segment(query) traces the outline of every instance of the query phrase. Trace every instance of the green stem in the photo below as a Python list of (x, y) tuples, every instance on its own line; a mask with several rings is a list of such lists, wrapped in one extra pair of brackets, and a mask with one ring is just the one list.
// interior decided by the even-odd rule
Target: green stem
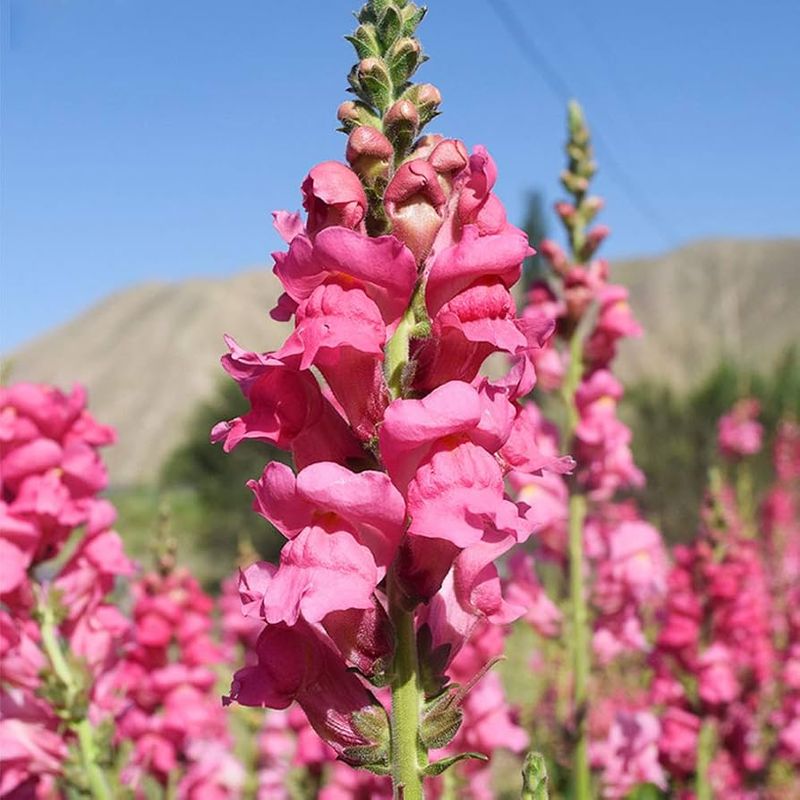
[(569, 500), (569, 573), (573, 650), (573, 704), (576, 728), (575, 733), (576, 738), (573, 761), (573, 799), (578, 800), (587, 800), (591, 795), (587, 724), (588, 710), (588, 685), (590, 662), (588, 628), (588, 614), (584, 589), (583, 572), (583, 530), (586, 513), (586, 499), (581, 493), (573, 493)]
[(408, 611), (403, 608), (392, 574), (388, 578), (389, 590), (389, 611), (395, 629), (396, 647), (393, 666), (391, 728), (391, 762), (394, 796), (403, 800), (420, 800), (424, 798), (421, 770), (427, 760), (427, 756), (421, 748), (419, 738), (419, 724), (422, 696), (419, 678), (418, 660), (413, 611)]
[(411, 335), (415, 325), (415, 317), (413, 307), (411, 303), (406, 310), (395, 332), (387, 344), (385, 350), (385, 371), (387, 384), (393, 398), (401, 397), (403, 393), (403, 372), (409, 360), (410, 351), (409, 351)]
[(84, 718), (72, 726), (76, 733), (80, 749), (82, 761), (91, 796), (97, 800), (112, 800), (112, 796), (104, 773), (97, 763), (97, 756), (95, 749), (94, 733), (88, 719)]
[[(569, 559), (569, 584), (573, 665), (573, 691), (572, 701), (575, 729), (575, 741), (572, 778), (574, 800), (588, 800), (591, 796), (591, 776), (589, 763), (587, 722), (588, 714), (588, 686), (590, 671), (589, 621), (584, 584), (583, 531), (587, 508), (586, 498), (574, 483), (571, 488), (569, 503), (568, 555)], [(572, 442), (579, 418), (575, 402), (575, 395), (583, 374), (582, 354), (584, 338), (580, 325), (570, 339), (570, 358), (568, 372), (565, 378), (562, 395), (566, 407), (567, 419), (564, 441)]]
[[(97, 800), (112, 800), (112, 795), (103, 772), (98, 765), (93, 731), (88, 718), (68, 720), (68, 727), (75, 733), (84, 772), (91, 796)], [(40, 633), (44, 650), (56, 675), (65, 687), (68, 706), (72, 706), (79, 691), (78, 685), (64, 655), (57, 636), (57, 625), (53, 611), (49, 603), (42, 603)]]
[(713, 793), (708, 777), (709, 769), (713, 758), (715, 742), (715, 732), (713, 720), (705, 719), (702, 724), (698, 738), (697, 751), (697, 760), (695, 780), (695, 794), (696, 800), (713, 800)]

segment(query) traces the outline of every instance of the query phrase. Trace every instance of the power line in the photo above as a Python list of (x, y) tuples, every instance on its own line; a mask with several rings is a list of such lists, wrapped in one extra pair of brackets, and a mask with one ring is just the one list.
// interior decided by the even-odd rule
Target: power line
[[(522, 21), (505, 0), (486, 0), (523, 56), (539, 74), (555, 97), (566, 105), (575, 95), (557, 68), (551, 63), (527, 32)], [(634, 206), (659, 234), (667, 245), (671, 247), (677, 245), (678, 238), (670, 225), (649, 201), (646, 194), (640, 190), (637, 184), (621, 165), (605, 138), (596, 125), (592, 123), (592, 137), (595, 144), (603, 154), (604, 165)]]

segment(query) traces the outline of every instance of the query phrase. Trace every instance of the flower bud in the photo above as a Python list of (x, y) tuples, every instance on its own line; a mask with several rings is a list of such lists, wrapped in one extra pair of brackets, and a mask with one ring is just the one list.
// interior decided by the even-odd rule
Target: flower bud
[(388, 137), (394, 144), (397, 151), (403, 155), (408, 150), (417, 134), (420, 118), (416, 106), (408, 100), (402, 99), (394, 103), (384, 117), (384, 128)]
[(360, 97), (374, 106), (382, 112), (390, 105), (392, 95), (392, 82), (384, 62), (380, 58), (370, 57), (361, 60), (355, 69), (355, 82), (351, 80)]
[(356, 103), (353, 101), (346, 101), (341, 103), (337, 111), (337, 118), (344, 124), (352, 123), (353, 124), (357, 124), (359, 120), (359, 112)]
[(368, 125), (362, 125), (353, 130), (348, 139), (346, 153), (347, 161), (355, 172), (367, 183), (372, 183), (377, 178), (386, 175), (389, 163), (394, 153), (391, 142), (377, 129)]
[(431, 84), (420, 84), (411, 87), (403, 94), (403, 98), (411, 101), (417, 107), (420, 117), (420, 129), (438, 114), (438, 109), (442, 99), (439, 90)]
[(442, 224), (443, 218), (440, 212), (446, 201), (446, 197), (439, 183), (437, 174), (431, 165), (423, 159), (414, 159), (404, 163), (397, 171), (387, 187), (384, 198), (387, 215), (392, 222), (394, 235), (401, 239), (415, 255), (418, 263), (422, 262), (427, 255)]
[(585, 199), (582, 204), (582, 211), (585, 217), (587, 223), (591, 222), (598, 213), (604, 208), (605, 202), (600, 196), (592, 196)]
[(422, 50), (418, 41), (413, 38), (407, 37), (398, 40), (392, 46), (387, 54), (390, 75), (395, 85), (401, 86), (409, 80), (423, 60)]
[(575, 214), (575, 207), (570, 203), (563, 201), (555, 203), (554, 208), (559, 217), (567, 224), (571, 224), (574, 220)]
[(569, 266), (569, 262), (563, 249), (555, 242), (548, 239), (544, 239), (539, 242), (538, 249), (540, 253), (553, 267), (559, 273), (564, 274)]
[(597, 225), (587, 232), (587, 234), (581, 250), (580, 255), (582, 261), (588, 261), (594, 254), (610, 232), (610, 228), (605, 225)]
[(352, 131), (355, 127), (363, 125), (376, 126), (380, 124), (379, 118), (372, 112), (368, 106), (361, 102), (353, 101), (345, 101), (339, 107), (337, 111), (337, 117), (342, 124), (342, 129), (347, 132)]
[(589, 184), (588, 178), (566, 170), (561, 173), (561, 182), (565, 189), (572, 194), (578, 194), (587, 191)]
[(368, 203), (364, 190), (356, 174), (340, 162), (328, 161), (315, 166), (309, 173), (302, 185), (303, 205), (308, 214), (306, 228), (309, 235), (313, 236), (322, 229), (331, 226), (342, 226), (354, 229), (360, 225), (365, 216)]

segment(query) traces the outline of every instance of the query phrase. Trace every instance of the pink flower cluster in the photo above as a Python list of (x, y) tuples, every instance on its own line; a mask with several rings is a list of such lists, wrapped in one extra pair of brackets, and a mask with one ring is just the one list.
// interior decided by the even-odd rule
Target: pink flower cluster
[[(630, 430), (617, 416), (624, 388), (611, 372), (620, 341), (642, 332), (629, 307), (627, 289), (609, 282), (609, 265), (596, 254), (610, 230), (593, 222), (604, 202), (587, 194), (595, 170), (588, 131), (578, 106), (570, 106), (569, 168), (562, 174), (562, 183), (575, 201), (555, 204), (569, 239), (569, 253), (548, 239), (539, 246), (549, 270), (548, 275), (536, 281), (528, 292), (523, 317), (535, 325), (554, 324), (556, 335), (528, 354), (539, 376), (539, 388), (548, 394), (558, 392), (563, 402), (561, 433), (532, 401), (525, 408), (529, 440), (541, 453), (554, 456), (564, 447), (575, 456), (575, 476), (568, 479), (554, 471), (540, 475), (526, 474), (524, 468), (513, 471), (509, 480), (519, 499), (531, 504), (541, 528), (534, 553), (512, 561), (511, 599), (524, 592), (531, 600), (526, 618), (541, 636), (564, 642), (563, 657), (586, 662), (592, 660), (603, 668), (622, 656), (631, 659), (651, 651), (646, 629), (665, 592), (668, 562), (660, 532), (642, 519), (634, 501), (618, 501), (619, 492), (642, 487), (645, 478), (632, 459)], [(657, 761), (658, 722), (642, 708), (623, 704), (599, 740), (591, 741), (593, 766), (600, 771), (604, 797), (623, 797), (641, 780), (665, 783)], [(589, 686), (575, 692), (572, 719), (557, 719), (552, 726), (565, 731), (581, 727), (582, 705), (591, 706), (603, 678), (593, 674), (589, 663)], [(577, 626), (588, 626), (592, 652), (576, 654)], [(586, 598), (588, 619), (576, 611), (574, 573), (580, 572), (579, 594)], [(562, 596), (548, 599), (536, 571), (549, 575), (548, 585)], [(558, 602), (569, 594), (570, 618), (562, 620)], [(555, 685), (556, 697), (565, 690)], [(594, 736), (592, 731), (577, 736)]]
[[(643, 476), (632, 459), (630, 429), (617, 418), (617, 408), (624, 389), (610, 371), (619, 340), (642, 333), (627, 303), (628, 292), (621, 286), (609, 284), (607, 262), (593, 258), (609, 230), (599, 225), (587, 231), (585, 244), (578, 256), (590, 263), (572, 263), (560, 246), (550, 240), (542, 243), (541, 249), (551, 267), (551, 281), (534, 284), (523, 315), (530, 320), (554, 319), (557, 334), (542, 347), (529, 353), (538, 373), (549, 377), (540, 386), (549, 391), (563, 388), (576, 349), (570, 346), (573, 336), (583, 336), (579, 379), (573, 388), (576, 420), (573, 430), (577, 485), (570, 487), (558, 473), (529, 476), (519, 469), (510, 476), (520, 499), (532, 502), (543, 528), (537, 540), (540, 560), (566, 563), (566, 534), (569, 492), (585, 491), (591, 503), (583, 532), (586, 579), (594, 612), (593, 648), (600, 663), (605, 664), (624, 652), (649, 650), (644, 631), (647, 615), (664, 593), (668, 561), (659, 532), (641, 519), (633, 503), (620, 504), (614, 500), (617, 491), (642, 486)], [(530, 439), (540, 451), (555, 455), (560, 446), (558, 433), (532, 401), (524, 410), (530, 423)], [(562, 219), (570, 220), (576, 212), (572, 205), (558, 203), (557, 210)], [(540, 633), (553, 636), (554, 627), (531, 620)], [(588, 199), (594, 214), (603, 205), (598, 198)], [(556, 617), (542, 601), (547, 617)], [(588, 321), (592, 323), (588, 331), (578, 331)]]
[(179, 796), (188, 800), (237, 798), (245, 777), (242, 768), (232, 754), (232, 740), (228, 732), (227, 721), (215, 690), (216, 678), (213, 666), (222, 662), (222, 651), (211, 637), (213, 601), (200, 588), (196, 580), (184, 568), (166, 569), (146, 574), (133, 584), (135, 645), (127, 655), (118, 683), (126, 694), (127, 704), (117, 723), (117, 737), (134, 745), (121, 779), (140, 796), (147, 796), (148, 777), (162, 787), (175, 780)]
[[(570, 465), (541, 455), (529, 442), (527, 419), (517, 401), (533, 387), (534, 375), (528, 353), (545, 344), (553, 323), (516, 319), (509, 287), (519, 278), (522, 259), (530, 252), (525, 235), (509, 223), (492, 189), (497, 171), (483, 147), (468, 155), (460, 141), (426, 136), (388, 181), (382, 207), (393, 233), (375, 237), (365, 234), (367, 199), (358, 175), (343, 164), (328, 161), (314, 168), (302, 184), (306, 223), (297, 214), (275, 213), (276, 226), (290, 247), (275, 256), (275, 273), (286, 291), (272, 315), (294, 319), (294, 330), (280, 350), (263, 354), (245, 352), (232, 341), (222, 364), (237, 381), (252, 408), (245, 416), (217, 425), (212, 436), (230, 449), (245, 437), (267, 441), (292, 451), (298, 472), (272, 462), (252, 485), (256, 509), (287, 537), (278, 566), (262, 562), (242, 572), (241, 591), (247, 613), (264, 624), (254, 650), (258, 660), (235, 674), (230, 699), (282, 710), (297, 700), (313, 727), (344, 761), (363, 764), (364, 752), (381, 759), (388, 730), (385, 712), (370, 687), (387, 682), (395, 644), (387, 592), (395, 592), (408, 610), (423, 602), (418, 624), (426, 627), (431, 649), (446, 653), (439, 666), (444, 671), (481, 620), (505, 624), (526, 611), (505, 601), (494, 561), (530, 535), (535, 511), (506, 497), (503, 476), (513, 468), (537, 474), (548, 468), (563, 472)], [(484, 359), (499, 350), (514, 358), (512, 372), (494, 382), (478, 375)], [(351, 138), (348, 157), (354, 157), (358, 128)]]
[[(549, 391), (561, 388), (569, 366), (570, 356), (569, 347), (559, 347), (559, 341), (568, 342), (591, 309), (597, 309), (593, 324), (583, 343), (581, 380), (575, 391), (575, 402), (578, 418), (574, 433), (575, 439), (574, 455), (578, 463), (578, 477), (582, 486), (597, 500), (609, 499), (620, 489), (642, 486), (644, 476), (634, 463), (630, 448), (631, 432), (616, 416), (617, 407), (624, 389), (609, 370), (621, 338), (641, 335), (641, 328), (632, 315), (628, 302), (628, 292), (624, 287), (608, 283), (608, 267), (605, 261), (597, 259), (588, 264), (571, 264), (563, 250), (554, 242), (547, 240), (540, 246), (552, 269), (553, 283), (536, 283), (528, 294), (524, 317), (532, 320), (551, 319), (555, 320), (557, 335), (543, 348), (530, 353), (538, 373), (549, 376), (541, 385)], [(604, 226), (597, 226), (586, 235), (593, 255), (609, 231)]]
[(731, 491), (723, 486), (710, 493), (700, 537), (693, 545), (677, 547), (674, 552), (675, 564), (669, 577), (666, 609), (652, 661), (654, 676), (652, 689), (653, 701), (664, 706), (660, 747), (662, 763), (676, 780), (692, 776), (697, 768), (698, 738), (703, 721), (713, 721), (717, 739), (710, 775), (716, 790), (728, 797), (747, 797), (748, 782), (758, 781), (766, 764), (767, 744), (761, 736), (761, 718), (765, 710), (764, 704), (773, 690), (775, 659), (771, 627), (774, 613), (761, 553), (755, 541), (745, 537)]
[(800, 769), (800, 426), (784, 421), (779, 427), (774, 442), (773, 459), (776, 481), (764, 500), (761, 517), (770, 590), (776, 606), (773, 621), (773, 633), (776, 644), (778, 669), (776, 683), (782, 690), (779, 704), (770, 721), (777, 733), (777, 755), (787, 760), (796, 769)]
[(632, 702), (630, 698), (611, 696), (602, 700), (594, 709), (590, 755), (592, 765), (600, 774), (603, 797), (618, 800), (629, 797), (639, 784), (651, 784), (663, 790), (667, 787), (666, 773), (659, 762), (659, 743), (661, 728), (657, 717), (641, 703)]
[[(130, 623), (107, 598), (118, 575), (131, 575), (133, 568), (112, 525), (116, 516), (112, 506), (95, 495), (106, 486), (107, 474), (96, 449), (114, 440), (113, 430), (96, 423), (86, 410), (86, 393), (77, 387), (68, 396), (53, 388), (34, 384), (17, 384), (0, 390), (0, 475), (3, 481), (0, 502), (0, 661), (2, 668), (0, 746), (0, 796), (45, 796), (53, 789), (55, 776), (61, 775), (70, 745), (76, 744), (75, 725), (87, 718), (95, 727), (118, 712), (120, 699), (116, 691), (122, 645), (130, 635)], [(70, 555), (50, 580), (44, 580), (37, 568), (57, 556), (78, 527), (83, 529)]]
[(645, 632), (645, 626), (653, 609), (661, 602), (667, 587), (668, 560), (660, 534), (652, 525), (640, 519), (634, 504), (626, 503), (608, 506), (587, 520), (585, 531), (586, 550), (592, 566), (591, 602), (595, 612), (593, 643), (594, 652), (600, 665), (605, 665), (624, 652), (648, 652), (650, 648)]
[(739, 401), (730, 412), (722, 416), (718, 423), (718, 445), (720, 453), (727, 459), (734, 460), (756, 453), (762, 448), (763, 427), (757, 420), (760, 409), (760, 405), (758, 401), (752, 398), (746, 398)]

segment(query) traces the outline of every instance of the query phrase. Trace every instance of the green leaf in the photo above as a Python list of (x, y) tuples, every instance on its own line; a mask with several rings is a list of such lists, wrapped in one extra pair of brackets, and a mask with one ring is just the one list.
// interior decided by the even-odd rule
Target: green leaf
[(440, 775), (441, 774), (455, 764), (464, 760), (473, 759), (483, 761), (487, 761), (490, 759), (485, 754), (474, 752), (464, 752), (456, 755), (444, 758), (429, 764), (422, 770), (422, 774), (428, 777)]

